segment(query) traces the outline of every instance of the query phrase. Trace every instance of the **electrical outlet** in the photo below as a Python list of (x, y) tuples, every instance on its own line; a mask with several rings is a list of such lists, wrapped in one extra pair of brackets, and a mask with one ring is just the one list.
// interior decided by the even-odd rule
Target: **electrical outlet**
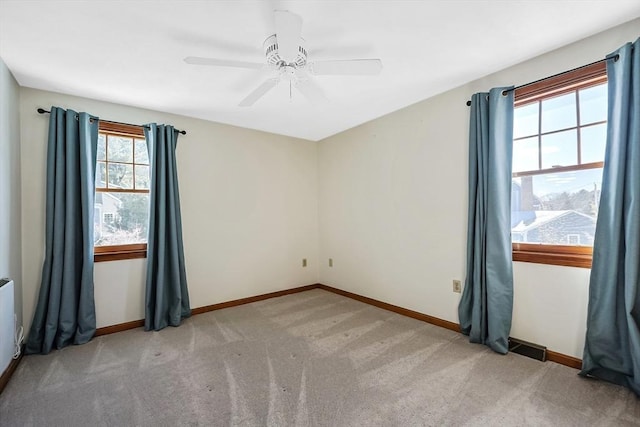
[(306, 267), (307, 265), (307, 259), (305, 258), (306, 259), (302, 259), (302, 267)]
[(333, 267), (333, 259), (331, 258), (330, 257), (328, 261), (329, 267)]
[(453, 280), (453, 292), (457, 293), (461, 293), (461, 281), (459, 280)]

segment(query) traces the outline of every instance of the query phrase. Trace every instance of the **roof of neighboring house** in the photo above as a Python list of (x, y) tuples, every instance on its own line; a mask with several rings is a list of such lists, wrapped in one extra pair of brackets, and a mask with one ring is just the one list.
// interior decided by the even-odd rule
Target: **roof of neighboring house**
[(563, 217), (571, 214), (578, 215), (591, 220), (595, 222), (595, 218), (574, 210), (561, 210), (559, 211), (533, 211), (528, 213), (533, 213), (533, 217), (532, 220), (522, 220), (512, 227), (512, 232), (526, 232)]

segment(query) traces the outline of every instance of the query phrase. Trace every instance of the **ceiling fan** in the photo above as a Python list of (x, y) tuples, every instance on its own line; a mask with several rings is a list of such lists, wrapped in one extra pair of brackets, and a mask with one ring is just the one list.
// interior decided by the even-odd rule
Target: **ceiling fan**
[(287, 82), (290, 88), (294, 87), (313, 104), (318, 104), (326, 100), (322, 90), (312, 78), (312, 75), (378, 75), (383, 67), (380, 59), (327, 60), (312, 62), (307, 62), (307, 53), (301, 33), (302, 27), (302, 18), (298, 15), (288, 11), (274, 10), (275, 33), (267, 38), (263, 44), (266, 57), (266, 63), (250, 62), (189, 56), (183, 59), (187, 64), (198, 65), (231, 67), (249, 69), (267, 69), (272, 71), (273, 76), (268, 78), (240, 102), (239, 106), (244, 107), (251, 106), (282, 81)]

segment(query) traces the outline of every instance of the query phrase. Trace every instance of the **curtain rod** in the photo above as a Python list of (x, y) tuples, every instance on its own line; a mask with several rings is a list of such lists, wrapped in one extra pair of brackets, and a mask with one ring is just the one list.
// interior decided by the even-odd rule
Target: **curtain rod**
[[(614, 59), (616, 62), (619, 58), (619, 53), (614, 56), (606, 58), (584, 65), (565, 71), (538, 80), (523, 84), (519, 86), (510, 89), (506, 89), (503, 93), (512, 91), (534, 84), (545, 80), (563, 75), (577, 70), (597, 64), (604, 62), (610, 59)], [(467, 107), (471, 105), (471, 102), (469, 99), (466, 103)]]
[[(139, 125), (121, 122), (112, 121), (104, 120), (100, 120), (109, 123), (125, 125), (133, 126), (137, 126), (144, 127), (148, 129), (150, 127), (147, 125)], [(40, 114), (50, 113), (50, 111), (48, 111), (42, 108), (37, 108), (37, 112)], [(177, 132), (183, 135), (186, 135), (186, 131), (177, 129), (173, 129)]]

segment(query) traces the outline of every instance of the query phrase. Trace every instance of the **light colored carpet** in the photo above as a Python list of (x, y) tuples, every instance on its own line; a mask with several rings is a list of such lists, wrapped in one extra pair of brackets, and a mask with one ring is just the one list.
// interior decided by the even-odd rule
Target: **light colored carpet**
[(43, 356), (26, 356), (0, 398), (0, 426), (127, 426), (131, 425), (152, 426), (201, 425), (224, 426), (353, 426), (533, 425), (574, 426), (640, 425), (640, 400), (626, 389), (603, 382), (579, 378), (576, 370), (550, 362), (543, 363), (515, 354), (500, 356), (479, 345), (471, 344), (462, 335), (321, 290), (315, 290), (194, 316), (179, 327), (151, 333), (137, 329), (97, 338), (85, 345), (72, 347)]

